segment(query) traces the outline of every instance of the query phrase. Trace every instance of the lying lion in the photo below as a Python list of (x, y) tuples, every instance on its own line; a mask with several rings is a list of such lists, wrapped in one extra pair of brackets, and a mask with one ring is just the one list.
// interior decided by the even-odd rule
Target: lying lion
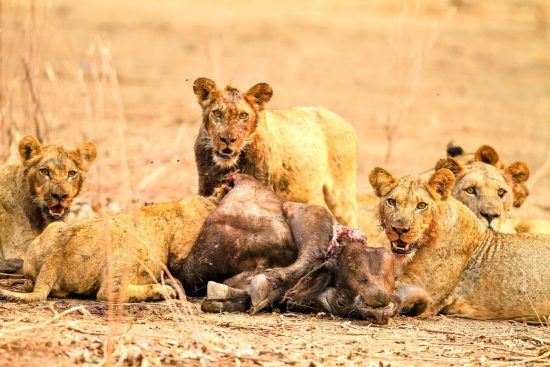
[(527, 164), (523, 162), (515, 162), (511, 164), (504, 163), (494, 148), (486, 145), (482, 146), (474, 153), (465, 153), (462, 148), (449, 143), (447, 150), (448, 159), (437, 162), (436, 169), (448, 168), (455, 173), (456, 181), (453, 195), (476, 213), (481, 220), (497, 231), (508, 233), (533, 233), (550, 234), (550, 220), (531, 218), (509, 218), (509, 212), (512, 206), (518, 208), (522, 206), (529, 194), (526, 184), (530, 174)]
[[(476, 162), (482, 162), (493, 166), (499, 170), (504, 171), (509, 165), (502, 161), (499, 155), (494, 148), (488, 145), (482, 145), (474, 153), (466, 153), (462, 147), (455, 145), (451, 141), (447, 146), (447, 158), (452, 158), (459, 163), (463, 165), (467, 165)], [(529, 191), (526, 186), (525, 183), (529, 177), (529, 170), (526, 164), (524, 170), (524, 180), (513, 185), (512, 184), (513, 205), (517, 208), (521, 207), (529, 195)]]
[[(455, 173), (456, 180), (453, 195), (472, 210), (484, 224), (497, 231), (510, 232), (511, 223), (508, 217), (512, 204), (517, 207), (521, 206), (527, 197), (528, 193), (525, 183), (529, 176), (529, 167), (523, 162), (515, 162), (509, 165), (503, 163), (495, 150), (489, 146), (483, 145), (474, 153), (465, 153), (461, 147), (449, 143), (447, 150), (448, 158), (439, 160), (434, 169), (448, 168)], [(360, 227), (369, 235), (370, 243), (380, 243), (380, 237), (381, 231), (372, 223), (378, 223), (378, 201), (375, 195), (363, 195), (358, 197), (358, 215)], [(422, 174), (432, 174), (433, 169)], [(535, 228), (534, 222), (529, 228)], [(513, 228), (510, 233), (516, 233)]]
[[(0, 169), (0, 259), (23, 259), (29, 243), (41, 233), (50, 223), (64, 220), (69, 212), (71, 203), (78, 195), (86, 178), (90, 166), (96, 157), (96, 149), (92, 143), (84, 143), (74, 150), (70, 150), (58, 145), (42, 146), (36, 138), (31, 136), (27, 136), (19, 141), (18, 149), (20, 157), (19, 161), (11, 161)], [(2, 260), (0, 264), (0, 272), (9, 272), (17, 269), (17, 265), (12, 266), (11, 260)]]
[(175, 285), (169, 281), (165, 286), (157, 283), (166, 267), (188, 255), (205, 219), (215, 208), (223, 193), (221, 188), (215, 196), (207, 197), (192, 195), (176, 203), (158, 204), (134, 210), (89, 219), (73, 225), (58, 223), (52, 224), (29, 245), (23, 268), (24, 273), (30, 280), (29, 288), (34, 290), (29, 293), (20, 293), (0, 290), (0, 298), (11, 300), (29, 302), (45, 300), (48, 296), (63, 297), (72, 294), (76, 295), (95, 296), (99, 300), (115, 299), (120, 302), (136, 302), (161, 299), (176, 296)]
[(455, 176), (455, 184), (452, 192), (453, 196), (469, 208), (485, 226), (496, 231), (501, 231), (504, 224), (508, 221), (509, 213), (513, 203), (513, 187), (524, 183), (529, 176), (529, 170), (526, 164), (522, 162), (515, 162), (501, 169), (480, 161), (475, 161), (466, 165), (462, 165), (452, 158), (439, 160), (434, 169), (448, 168)]
[(417, 292), (419, 288), (425, 291), (431, 299), (428, 314), (450, 314), (479, 319), (521, 319), (535, 321), (550, 315), (550, 273), (547, 268), (550, 261), (550, 237), (542, 235), (494, 233), (480, 222), (474, 213), (451, 196), (456, 177), (449, 169), (441, 169), (428, 178), (409, 176), (398, 180), (382, 168), (374, 168), (369, 177), (370, 182), (380, 200), (379, 206), (381, 222), (394, 253), (406, 263), (399, 281), (403, 298), (406, 298), (407, 286), (413, 292)]
[(351, 125), (337, 115), (323, 108), (300, 107), (287, 110), (264, 110), (265, 104), (272, 98), (272, 87), (264, 83), (257, 84), (244, 93), (231, 86), (219, 91), (214, 81), (200, 77), (194, 83), (193, 90), (202, 109), (203, 121), (195, 145), (195, 155), (199, 178), (199, 194), (209, 196), (225, 174), (236, 169), (252, 176), (269, 186), (285, 200), (316, 204), (327, 207), (342, 224), (356, 226), (356, 170), (357, 140), (355, 132)]

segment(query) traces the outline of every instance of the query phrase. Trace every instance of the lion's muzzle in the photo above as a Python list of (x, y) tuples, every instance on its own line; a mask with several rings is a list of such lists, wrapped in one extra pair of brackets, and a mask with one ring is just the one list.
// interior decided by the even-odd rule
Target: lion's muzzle
[(73, 198), (69, 198), (69, 195), (65, 193), (59, 193), (51, 192), (51, 198), (43, 207), (43, 211), (47, 218), (52, 221), (63, 220), (69, 212), (72, 199)]
[(402, 255), (407, 255), (412, 253), (416, 248), (418, 244), (418, 241), (416, 241), (411, 243), (407, 243), (400, 239), (398, 239), (394, 241), (391, 241), (391, 251), (394, 253)]

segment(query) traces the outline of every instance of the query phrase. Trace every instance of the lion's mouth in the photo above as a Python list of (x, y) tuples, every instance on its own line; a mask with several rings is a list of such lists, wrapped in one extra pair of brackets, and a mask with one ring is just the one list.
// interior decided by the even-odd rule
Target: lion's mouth
[(59, 220), (63, 219), (70, 210), (71, 209), (60, 204), (56, 204), (58, 205), (50, 206), (45, 206), (43, 210), (48, 217), (49, 218), (53, 220)]
[(221, 151), (217, 150), (214, 151), (215, 156), (222, 159), (235, 159), (235, 157), (240, 153), (227, 148), (225, 148), (225, 149)]
[(228, 169), (232, 167), (236, 166), (239, 158), (239, 152), (230, 150), (226, 148), (222, 151), (214, 150), (213, 155), (213, 159), (216, 164), (224, 169)]
[(398, 239), (394, 241), (391, 241), (391, 251), (394, 253), (403, 255), (407, 255), (412, 253), (416, 248), (418, 244), (418, 240), (412, 243), (407, 243), (401, 240), (402, 239)]
[(216, 150), (214, 153), (218, 158), (230, 160), (234, 159), (236, 157), (237, 153), (230, 151), (232, 152), (221, 152)]

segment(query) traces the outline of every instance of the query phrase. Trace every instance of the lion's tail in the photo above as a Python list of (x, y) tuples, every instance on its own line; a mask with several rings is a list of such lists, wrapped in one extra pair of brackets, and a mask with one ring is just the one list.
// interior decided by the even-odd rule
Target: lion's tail
[(0, 299), (9, 301), (26, 302), (28, 303), (42, 301), (46, 301), (49, 291), (46, 289), (35, 291), (28, 293), (24, 293), (16, 292), (0, 289)]

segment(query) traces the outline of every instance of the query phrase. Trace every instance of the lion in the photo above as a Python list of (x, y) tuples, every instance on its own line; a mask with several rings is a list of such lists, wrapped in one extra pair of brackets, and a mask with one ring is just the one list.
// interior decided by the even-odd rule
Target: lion
[(440, 168), (448, 168), (455, 174), (456, 182), (453, 195), (477, 214), (480, 220), (496, 230), (507, 233), (531, 233), (550, 234), (550, 220), (534, 218), (509, 218), (509, 213), (512, 206), (519, 207), (524, 203), (529, 193), (525, 184), (530, 174), (527, 164), (523, 162), (515, 162), (511, 164), (507, 164), (502, 161), (496, 151), (491, 146), (481, 146), (476, 152), (471, 154), (463, 153), (462, 148), (456, 146), (448, 147), (448, 155), (455, 155), (455, 157), (441, 160), (436, 164), (436, 170)]
[(209, 196), (225, 174), (236, 169), (252, 176), (271, 188), (286, 201), (310, 203), (327, 207), (343, 225), (353, 226), (357, 224), (356, 181), (357, 137), (352, 126), (342, 118), (327, 109), (314, 107), (298, 107), (286, 110), (264, 110), (265, 104), (270, 101), (273, 94), (271, 86), (265, 83), (256, 84), (244, 93), (230, 86), (220, 91), (213, 80), (199, 77), (194, 83), (193, 90), (202, 109), (202, 123), (195, 144), (195, 155), (199, 179), (199, 194)]
[[(36, 237), (51, 223), (65, 220), (70, 210), (70, 205), (80, 192), (90, 167), (96, 157), (96, 147), (91, 143), (87, 142), (72, 150), (56, 145), (43, 146), (34, 136), (26, 136), (19, 141), (18, 152), (20, 157), (18, 161), (10, 160), (0, 171), (0, 259), (23, 259), (29, 244)], [(9, 261), (3, 260), (0, 268), (4, 270)]]
[[(447, 146), (447, 157), (452, 158), (459, 163), (463, 165), (467, 165), (476, 162), (482, 162), (493, 166), (502, 171), (509, 165), (502, 161), (499, 155), (494, 148), (488, 145), (482, 145), (474, 153), (466, 153), (462, 147), (456, 145), (452, 142), (449, 142)], [(529, 170), (525, 164), (526, 170), (523, 182), (512, 184), (513, 202), (513, 206), (517, 208), (521, 207), (529, 195), (529, 191), (524, 182), (529, 178)]]
[(514, 200), (513, 187), (522, 185), (529, 178), (529, 167), (523, 162), (515, 162), (501, 169), (486, 163), (478, 161), (463, 165), (452, 158), (438, 160), (435, 169), (448, 168), (455, 176), (455, 183), (452, 193), (455, 198), (471, 209), (486, 226), (496, 231), (500, 231), (508, 219)]
[(14, 301), (33, 302), (46, 300), (48, 296), (63, 297), (70, 295), (95, 296), (99, 301), (114, 300), (121, 302), (135, 302), (159, 300), (166, 298), (176, 298), (179, 286), (178, 281), (171, 277), (163, 284), (158, 283), (166, 270), (175, 262), (181, 262), (190, 252), (204, 222), (224, 194), (226, 189), (222, 186), (210, 197), (191, 195), (178, 202), (148, 205), (138, 209), (100, 216), (70, 225), (63, 223), (53, 223), (29, 245), (23, 267), (24, 274), (29, 280), (26, 286), (30, 293), (23, 293), (0, 290), (0, 298)]
[(403, 294), (408, 288), (414, 293), (420, 289), (429, 295), (429, 304), (425, 314), (448, 314), (477, 319), (520, 319), (528, 321), (536, 321), (550, 315), (550, 272), (546, 269), (550, 259), (550, 236), (527, 234), (507, 234), (494, 232), (481, 223), (473, 212), (452, 196), (456, 176), (446, 168), (438, 170), (429, 177), (419, 176), (408, 176), (397, 180), (383, 168), (376, 168), (370, 173), (369, 180), (380, 201), (379, 207), (381, 222), (393, 252), (403, 266), (402, 273), (398, 279), (398, 286)]

